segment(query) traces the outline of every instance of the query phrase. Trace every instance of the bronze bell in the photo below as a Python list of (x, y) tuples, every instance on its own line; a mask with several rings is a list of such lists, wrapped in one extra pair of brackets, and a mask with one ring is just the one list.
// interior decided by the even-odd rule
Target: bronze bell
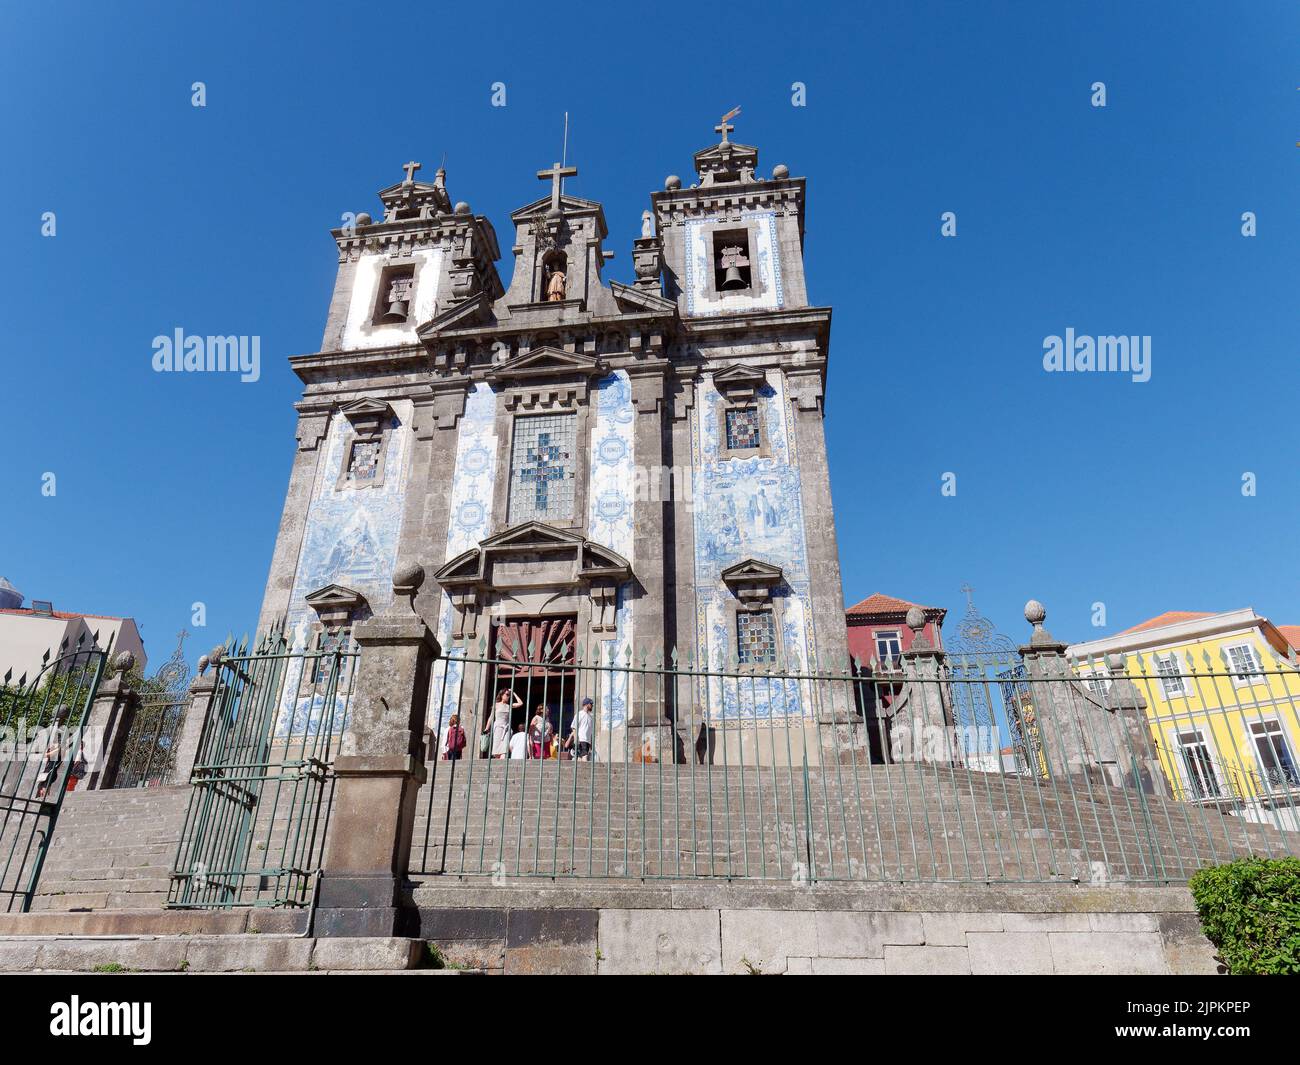
[(740, 267), (746, 267), (750, 265), (741, 247), (730, 247), (723, 250), (720, 257), (720, 264), (724, 270), (724, 276), (721, 288), (725, 290), (743, 289), (749, 287), (740, 272)]

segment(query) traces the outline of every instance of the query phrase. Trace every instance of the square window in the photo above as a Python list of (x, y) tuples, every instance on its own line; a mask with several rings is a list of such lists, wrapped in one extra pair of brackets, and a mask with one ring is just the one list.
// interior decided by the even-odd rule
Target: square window
[(753, 450), (761, 447), (761, 431), (758, 410), (756, 406), (730, 408), (725, 412), (726, 446), (729, 451)]
[(776, 634), (774, 618), (771, 609), (758, 611), (741, 611), (737, 613), (737, 655), (739, 663), (743, 665), (776, 663)]
[(876, 656), (882, 666), (892, 666), (896, 665), (901, 655), (901, 640), (899, 632), (894, 631), (877, 632), (875, 637)]
[(1254, 650), (1248, 643), (1226, 647), (1225, 651), (1228, 658), (1230, 670), (1236, 680), (1243, 681), (1247, 680), (1253, 675), (1260, 673), (1260, 666)]
[(574, 513), (576, 416), (571, 414), (522, 416), (515, 419), (513, 439), (507, 522), (512, 525), (527, 521), (570, 522)]
[(1161, 680), (1163, 691), (1166, 696), (1181, 696), (1189, 694), (1184, 678), (1179, 669), (1176, 659), (1172, 655), (1164, 658), (1155, 656), (1156, 670)]

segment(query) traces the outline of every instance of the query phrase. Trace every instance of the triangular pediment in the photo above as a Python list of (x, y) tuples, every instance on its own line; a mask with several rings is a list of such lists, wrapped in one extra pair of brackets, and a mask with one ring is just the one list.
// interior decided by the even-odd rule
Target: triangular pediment
[(339, 412), (349, 417), (370, 415), (382, 416), (391, 412), (391, 407), (387, 402), (370, 398), (363, 398), (340, 404)]
[(440, 333), (461, 328), (468, 328), (482, 325), (491, 321), (493, 302), (485, 292), (481, 292), (437, 314), (417, 329), (417, 336), (422, 341), (430, 339)]
[(598, 357), (570, 352), (549, 346), (541, 346), (519, 353), (486, 374), (489, 382), (496, 383), (558, 377), (587, 378), (604, 374), (607, 365)]
[(649, 311), (667, 313), (674, 313), (677, 308), (676, 302), (654, 292), (627, 285), (611, 280), (609, 287), (620, 309), (624, 311)]
[(724, 583), (776, 583), (783, 579), (783, 571), (780, 567), (758, 560), (749, 558), (723, 570), (720, 575)]
[(485, 549), (507, 547), (530, 547), (565, 546), (569, 547), (583, 543), (583, 538), (580, 534), (567, 530), (558, 529), (541, 522), (534, 521), (515, 526), (481, 541), (480, 548)]
[[(517, 209), (511, 216), (513, 222), (526, 221), (533, 216), (544, 216), (551, 210), (551, 197), (546, 195), (531, 203)], [(602, 205), (598, 202), (568, 195), (561, 195), (561, 209), (566, 212), (585, 212), (590, 211), (603, 212)]]
[(305, 603), (315, 609), (323, 607), (336, 607), (353, 609), (366, 603), (366, 599), (361, 593), (341, 585), (331, 583), (304, 596)]
[(714, 373), (713, 377), (715, 386), (724, 391), (726, 386), (761, 387), (767, 383), (766, 375), (762, 370), (743, 364), (734, 364)]

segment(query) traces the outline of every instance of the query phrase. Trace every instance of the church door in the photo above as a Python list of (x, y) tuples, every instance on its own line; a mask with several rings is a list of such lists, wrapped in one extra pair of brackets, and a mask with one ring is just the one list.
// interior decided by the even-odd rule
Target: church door
[(514, 712), (512, 725), (528, 724), (538, 707), (542, 707), (557, 735), (564, 737), (570, 728), (574, 713), (576, 616), (511, 620), (494, 626), (491, 640), (493, 681), (486, 693), (491, 703), (502, 689), (511, 689), (523, 703)]

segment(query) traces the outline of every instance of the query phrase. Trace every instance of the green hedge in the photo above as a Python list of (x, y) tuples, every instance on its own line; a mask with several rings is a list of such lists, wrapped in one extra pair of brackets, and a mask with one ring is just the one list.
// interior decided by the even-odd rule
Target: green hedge
[(1218, 950), (1221, 959), (1232, 974), (1300, 974), (1300, 858), (1291, 857), (1280, 859), (1249, 858), (1199, 871), (1189, 881), (1205, 934)]

